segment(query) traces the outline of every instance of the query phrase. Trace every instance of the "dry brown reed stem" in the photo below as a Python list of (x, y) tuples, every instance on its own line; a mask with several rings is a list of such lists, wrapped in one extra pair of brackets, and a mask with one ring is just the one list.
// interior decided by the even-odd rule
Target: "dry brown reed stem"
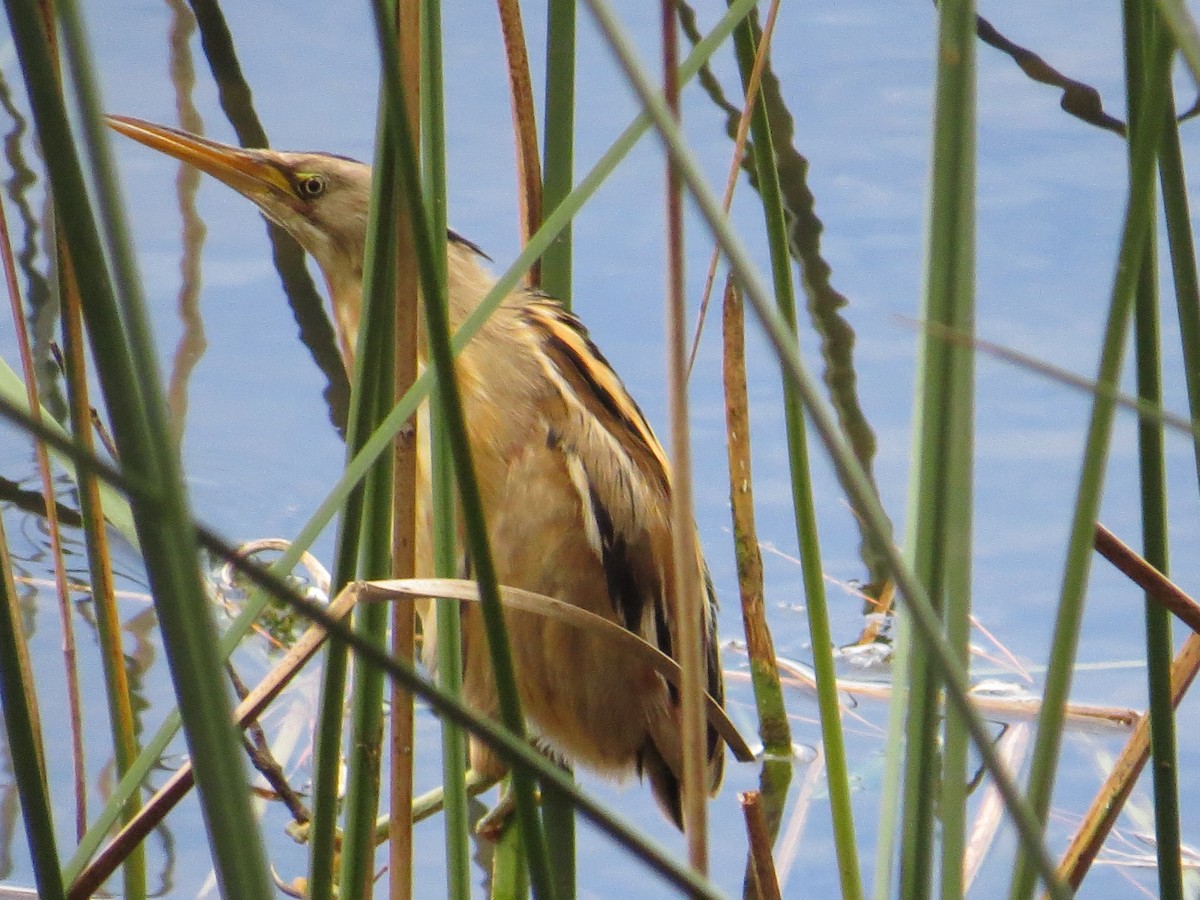
[(731, 505), (736, 563), (744, 629), (759, 715), (759, 733), (767, 750), (773, 753), (790, 753), (792, 736), (783, 702), (775, 651), (765, 612), (763, 568), (756, 530), (750, 449), (750, 427), (745, 359), (744, 311), (741, 297), (731, 278), (726, 281), (723, 308), (723, 368)]
[[(1116, 821), (1150, 755), (1149, 715), (1141, 717), (1085, 815), (1059, 865), (1059, 874), (1072, 888), (1077, 890)], [(1190, 619), (1196, 605), (1194, 601), (1103, 526), (1097, 523), (1095, 542), (1098, 551), (1142, 588), (1153, 599), (1188, 623), (1180, 611), (1187, 612)], [(1200, 633), (1194, 628), (1171, 665), (1171, 700), (1173, 708), (1177, 708), (1183, 696), (1200, 670)]]
[[(389, 895), (392, 900), (409, 900), (413, 895), (413, 824), (412, 819), (415, 727), (413, 695), (396, 680), (390, 682), (391, 713), (389, 720), (391, 771), (389, 798)], [(418, 376), (419, 291), (417, 254), (414, 235), (404, 197), (397, 196), (396, 223), (394, 397), (402, 397), (410, 388)], [(393, 442), (391, 575), (400, 578), (416, 574), (416, 522), (419, 434), (416, 416), (413, 427), (400, 430)], [(421, 0), (395, 0), (395, 18), (407, 123), (414, 147), (420, 147)], [(398, 658), (410, 663), (414, 660), (415, 610), (412, 604), (395, 604), (392, 609), (391, 652)]]
[(772, 855), (772, 842), (761, 802), (761, 795), (759, 791), (752, 790), (739, 793), (738, 798), (743, 810), (746, 826), (751, 864), (750, 869), (758, 900), (781, 900), (781, 896)]
[[(80, 874), (67, 893), (68, 900), (85, 900), (93, 895), (116, 869), (132, 848), (142, 841), (190, 789), (194, 779), (191, 762), (183, 764)], [(234, 710), (234, 718), (240, 728), (255, 720), (321, 646), (326, 636), (325, 629), (314, 624), (301, 637), (276, 666), (247, 696)], [(337, 619), (343, 618), (360, 598), (361, 584), (348, 586), (328, 608), (329, 615)]]
[[(117, 596), (128, 597), (126, 592), (118, 593), (115, 587), (107, 526), (104, 519), (99, 480), (93, 472), (77, 466), (77, 485), (81, 509), (94, 510), (97, 514), (83, 518), (83, 530), (88, 553), (90, 585), (86, 588), (92, 597), (105, 682), (110, 719), (116, 723), (114, 730), (114, 755), (118, 762), (118, 776), (124, 776), (124, 767), (135, 759), (138, 752), (137, 735), (123, 639), (123, 627), (117, 604)], [(100, 438), (111, 458), (118, 458), (114, 447), (90, 402), (81, 303), (69, 256), (60, 255), (63, 348), (62, 365), (70, 388), (67, 392), (75, 439), (86, 453), (95, 453), (95, 436)], [(135, 794), (126, 805), (124, 815), (128, 818), (136, 813), (140, 799)], [(153, 601), (149, 595), (143, 595), (147, 602)]]
[[(681, 792), (681, 821), (685, 834), (689, 866), (700, 874), (708, 873), (707, 779), (708, 773), (705, 721), (705, 663), (702, 657), (702, 624), (705, 619), (704, 590), (696, 564), (699, 554), (694, 513), (687, 387), (687, 340), (684, 274), (682, 178), (673, 159), (666, 157), (665, 204), (667, 245), (665, 314), (666, 324), (666, 354), (671, 460), (670, 515), (673, 558), (674, 627), (682, 676), (678, 698), (682, 763)], [(678, 30), (676, 0), (660, 0), (664, 101), (673, 119), (680, 122), (680, 88), (678, 76)]]
[[(82, 714), (73, 613), (69, 598), (69, 585), (61, 547), (61, 537), (53, 479), (48, 450), (42, 442), (34, 440), (34, 448), (45, 502), (56, 593), (63, 637), (62, 647), (70, 724), (75, 797), (76, 837), (82, 837), (87, 827), (87, 794), (82, 731)], [(0, 252), (26, 388), (26, 397), (31, 417), (40, 424), (42, 420), (40, 399), (29, 337), (22, 305), (5, 212), (0, 203)], [(37, 709), (35, 704), (30, 709), (36, 723)]]
[[(497, 4), (507, 61), (517, 164), (519, 208), (521, 243), (523, 247), (540, 226), (542, 214), (542, 181), (535, 114), (528, 56), (520, 10), (519, 0), (497, 0)], [(535, 263), (529, 268), (527, 283), (534, 288), (540, 285), (540, 263)]]
[[(1139, 720), (1080, 824), (1060, 862), (1058, 873), (1074, 890), (1078, 889), (1112, 829), (1150, 754), (1149, 715)], [(1200, 635), (1191, 633), (1171, 665), (1171, 686), (1172, 704), (1175, 708), (1200, 669)]]
[(1200, 633), (1200, 605), (1127, 545), (1101, 524), (1097, 522), (1094, 543), (1097, 551), (1147, 593), (1152, 599), (1177, 617), (1195, 633)]
[[(743, 157), (752, 114), (758, 99), (762, 74), (768, 57), (780, 0), (772, 0), (767, 15), (747, 86), (746, 97), (735, 135), (732, 157), (722, 202), (723, 211), (729, 212)], [(689, 376), (694, 365), (714, 283), (720, 248), (714, 246), (710, 259), (688, 362)]]
[[(963, 894), (968, 895), (980, 867), (986, 859), (997, 834), (1005, 818), (1006, 808), (1003, 798), (993, 781), (989, 779), (968, 837), (963, 868)], [(1011, 724), (999, 739), (998, 746), (999, 756), (1008, 771), (1015, 773), (1020, 771), (1022, 760), (1026, 756), (1032, 732), (1031, 725), (1026, 722)]]

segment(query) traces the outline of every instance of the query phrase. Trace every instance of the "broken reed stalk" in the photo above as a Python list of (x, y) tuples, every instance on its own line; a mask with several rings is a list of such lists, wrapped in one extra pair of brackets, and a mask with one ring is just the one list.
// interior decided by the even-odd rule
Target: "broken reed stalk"
[(753, 686), (759, 717), (759, 733), (768, 754), (790, 757), (792, 740), (773, 643), (765, 612), (762, 558), (758, 542), (754, 514), (752, 476), (750, 457), (750, 426), (745, 365), (744, 317), (742, 299), (732, 279), (727, 279), (723, 302), (724, 380), (730, 489), (736, 563), (743, 621)]
[[(395, 680), (390, 683), (389, 749), (390, 755), (388, 878), (390, 900), (410, 900), (414, 892), (414, 857), (413, 828), (415, 720), (413, 694)], [(400, 212), (396, 225), (394, 397), (403, 397), (418, 378), (419, 287), (417, 249), (409, 217)], [(423, 438), (416, 427), (400, 431), (393, 444), (391, 576), (401, 578), (415, 575), (417, 562), (418, 445)], [(395, 0), (394, 18), (406, 107), (392, 114), (408, 116), (408, 129), (419, 145), (421, 124), (421, 49), (420, 0)], [(392, 609), (391, 648), (393, 655), (411, 664), (415, 657), (415, 609), (413, 604), (395, 604)]]
[[(1003, 799), (993, 782), (988, 781), (965, 845), (966, 851), (963, 863), (963, 895), (968, 895), (980, 868), (986, 860), (1005, 817), (1005, 808)], [(1021, 770), (1023, 760), (1027, 755), (1032, 735), (1031, 725), (1027, 721), (1008, 725), (999, 739), (998, 746), (1001, 758), (1010, 771), (1016, 772)]]
[[(519, 222), (522, 247), (540, 227), (542, 219), (542, 178), (537, 136), (537, 127), (528, 56), (519, 3), (515, 0), (498, 0), (497, 4), (505, 50), (509, 82), (518, 174)], [(540, 286), (540, 262), (535, 262), (528, 270), (527, 281), (532, 288)]]
[[(1149, 715), (1141, 717), (1084, 817), (1059, 865), (1059, 873), (1072, 889), (1077, 890), (1116, 821), (1150, 755)], [(1193, 629), (1171, 665), (1171, 705), (1176, 708), (1200, 669), (1200, 606), (1192, 599), (1102, 525), (1097, 522), (1095, 540), (1096, 549), (1154, 599)]]
[(1147, 593), (1158, 603), (1174, 615), (1195, 633), (1200, 633), (1200, 605), (1110, 531), (1104, 525), (1096, 523), (1095, 546), (1097, 551)]
[(752, 790), (739, 793), (738, 798), (742, 808), (746, 825), (751, 863), (750, 869), (758, 900), (781, 900), (781, 895), (772, 855), (772, 838), (762, 806), (760, 792)]

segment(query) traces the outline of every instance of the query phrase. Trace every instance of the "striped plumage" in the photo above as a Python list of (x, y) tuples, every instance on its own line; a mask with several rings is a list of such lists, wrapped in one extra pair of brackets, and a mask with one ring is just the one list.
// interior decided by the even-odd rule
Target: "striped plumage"
[[(521, 288), (512, 291), (458, 358), (456, 365), (497, 573), (501, 583), (555, 597), (616, 622), (673, 657), (676, 648), (673, 553), (669, 522), (670, 468), (661, 447), (640, 410), (577, 319), (549, 297)], [(681, 755), (678, 712), (673, 689), (648, 666), (573, 627), (528, 613), (508, 612), (507, 618), (523, 708), (542, 741), (565, 758), (607, 775), (645, 774), (664, 812), (679, 824)], [(328, 281), (342, 354), (351, 371), (360, 313), (363, 250), (370, 188), (369, 166), (329, 154), (240, 150), (150, 123), (114, 117), (110, 124), (127, 135), (203, 169), (250, 198), (314, 256)], [(457, 328), (493, 286), (476, 247), (452, 234), (447, 244), (451, 325)], [(492, 716), (498, 711), (479, 610), (469, 603), (464, 608), (464, 692), (471, 705)], [(703, 634), (709, 693), (724, 701), (715, 630), (715, 595), (702, 557), (695, 560), (705, 592)], [(427, 444), (419, 466), (418, 575), (431, 574)], [(711, 728), (708, 741), (709, 787), (715, 792), (722, 775), (723, 746)], [(472, 742), (471, 764), (484, 773), (499, 774), (503, 767), (484, 745)], [(428, 664), (433, 622), (428, 607), (422, 611)]]

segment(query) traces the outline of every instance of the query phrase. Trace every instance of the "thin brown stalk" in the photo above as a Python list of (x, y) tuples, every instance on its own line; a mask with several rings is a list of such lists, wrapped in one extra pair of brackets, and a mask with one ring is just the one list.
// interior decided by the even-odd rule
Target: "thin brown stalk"
[[(721, 207), (727, 214), (730, 209), (744, 154), (752, 114), (758, 99), (762, 74), (768, 57), (780, 0), (772, 0), (753, 64), (742, 111), (736, 132), (731, 160)], [(689, 376), (694, 366), (715, 280), (716, 270), (719, 257), (719, 249), (715, 244), (710, 258), (687, 368)]]
[[(705, 777), (704, 679), (701, 654), (702, 590), (696, 566), (698, 556), (693, 511), (687, 393), (686, 322), (684, 283), (682, 181), (672, 160), (666, 160), (667, 292), (666, 300), (668, 385), (673, 473), (671, 496), (671, 515), (674, 563), (675, 618), (681, 671), (680, 710), (682, 754), (682, 814), (689, 864), (700, 873), (707, 874), (707, 819)], [(662, 0), (661, 7), (665, 102), (676, 120), (680, 118), (678, 72), (678, 32), (675, 0)]]
[[(186, 761), (79, 875), (68, 891), (68, 900), (84, 900), (91, 897), (111, 875), (133, 847), (142, 841), (191, 788), (194, 782), (191, 761)], [(234, 718), (239, 727), (245, 727), (257, 718), (319, 649), (326, 636), (324, 628), (313, 624), (301, 637), (276, 666), (246, 697), (235, 709)], [(350, 585), (328, 608), (328, 615), (338, 619), (344, 617), (360, 598), (360, 585)]]
[[(391, 763), (389, 847), (389, 883), (391, 900), (409, 900), (413, 895), (413, 841), (412, 824), (414, 743), (415, 735), (413, 695), (394, 680), (391, 685), (390, 745)], [(419, 315), (417, 251), (410, 220), (398, 211), (397, 241), (394, 397), (404, 396), (417, 378)], [(421, 436), (415, 426), (401, 431), (393, 442), (393, 507), (392, 574), (399, 578), (414, 576), (416, 567), (417, 455)], [(397, 0), (395, 15), (405, 97), (405, 111), (415, 146), (420, 146), (420, 0)], [(414, 659), (415, 624), (413, 604), (395, 604), (392, 609), (392, 653), (409, 663)]]
[(1097, 551), (1119, 570), (1150, 595), (1152, 599), (1173, 614), (1195, 633), (1200, 633), (1200, 605), (1104, 526), (1097, 522), (1094, 542)]
[(768, 752), (784, 755), (790, 751), (792, 739), (783, 700), (774, 646), (765, 611), (762, 557), (756, 532), (750, 451), (750, 425), (745, 364), (744, 310), (742, 300), (732, 279), (727, 279), (723, 306), (724, 378), (728, 458), (735, 553), (744, 628), (759, 716), (759, 733)]
[[(1108, 836), (1150, 755), (1149, 716), (1142, 716), (1093, 801), (1059, 864), (1059, 874), (1074, 890), (1078, 889)], [(1194, 628), (1171, 665), (1171, 702), (1175, 709), (1200, 670), (1200, 633), (1190, 621), (1195, 602), (1101, 525), (1096, 524), (1096, 548), (1151, 597)]]
[[(497, 0), (498, 9), (507, 62), (516, 148), (521, 244), (525, 244), (540, 227), (542, 214), (542, 178), (537, 136), (537, 127), (528, 56), (520, 10), (519, 0)], [(540, 263), (534, 263), (529, 270), (526, 278), (531, 287), (540, 285)]]
[(760, 791), (745, 791), (738, 795), (745, 819), (751, 862), (751, 870), (758, 900), (782, 900), (772, 854), (772, 841), (762, 807)]
[[(42, 442), (35, 441), (34, 446), (45, 503), (51, 554), (53, 559), (54, 579), (63, 635), (62, 647), (70, 724), (75, 798), (75, 822), (77, 839), (85, 833), (87, 825), (87, 799), (82, 716), (73, 611), (71, 607), (69, 585), (63, 556), (53, 477), (48, 451)], [(31, 417), (40, 424), (42, 413), (30, 342), (25, 320), (4, 207), (0, 202), (0, 258), (8, 291), (26, 389), (26, 395)]]
[[(94, 515), (84, 515), (83, 526), (89, 556), (90, 592), (98, 625), (97, 631), (106, 687), (106, 695), (114, 737), (114, 755), (120, 777), (138, 754), (137, 735), (119, 611), (111, 561), (110, 545), (104, 519), (99, 480), (91, 470), (76, 468), (81, 509), (95, 511)], [(95, 427), (100, 418), (90, 403), (80, 300), (72, 269), (66, 256), (62, 256), (61, 272), (62, 320), (64, 352), (61, 361), (69, 386), (68, 395), (75, 438), (85, 452), (95, 453), (95, 434), (107, 435), (103, 427)], [(125, 821), (130, 821), (139, 809), (140, 798), (135, 793), (124, 808)], [(104, 446), (115, 460), (115, 450), (110, 441)], [(138, 860), (133, 869), (141, 869), (143, 862)]]

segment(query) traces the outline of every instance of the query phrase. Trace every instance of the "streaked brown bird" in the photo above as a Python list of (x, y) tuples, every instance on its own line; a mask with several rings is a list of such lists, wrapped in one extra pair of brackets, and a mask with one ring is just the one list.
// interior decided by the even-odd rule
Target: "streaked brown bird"
[[(616, 622), (672, 657), (677, 646), (673, 554), (669, 521), (670, 469), (661, 446), (641, 412), (577, 318), (546, 296), (520, 287), (511, 293), (455, 361), (496, 567), (500, 583), (554, 597)], [(679, 825), (682, 757), (678, 706), (673, 687), (647, 665), (574, 627), (527, 613), (507, 614), (522, 708), (541, 739), (560, 756), (612, 777), (644, 773), (662, 810)], [(324, 153), (240, 149), (142, 120), (113, 116), (107, 121), (118, 132), (207, 172), (249, 199), (315, 258), (328, 283), (341, 353), (350, 372), (358, 333), (371, 171), (364, 163)], [(451, 232), (447, 242), (450, 322), (457, 329), (493, 286), (476, 247)], [(464, 694), (475, 708), (495, 717), (497, 704), (481, 619), (473, 603), (464, 608)], [(705, 593), (702, 634), (708, 693), (723, 704), (723, 683), (716, 642), (716, 602), (705, 563), (698, 555), (695, 561)], [(708, 787), (715, 793), (723, 773), (723, 745), (711, 727), (708, 734)], [(481, 773), (498, 776), (504, 767), (482, 743), (471, 743), (471, 765)], [(418, 528), (418, 575), (432, 575), (430, 527)], [(428, 450), (419, 466), (418, 521), (428, 524)], [(432, 616), (422, 611), (430, 664)]]

